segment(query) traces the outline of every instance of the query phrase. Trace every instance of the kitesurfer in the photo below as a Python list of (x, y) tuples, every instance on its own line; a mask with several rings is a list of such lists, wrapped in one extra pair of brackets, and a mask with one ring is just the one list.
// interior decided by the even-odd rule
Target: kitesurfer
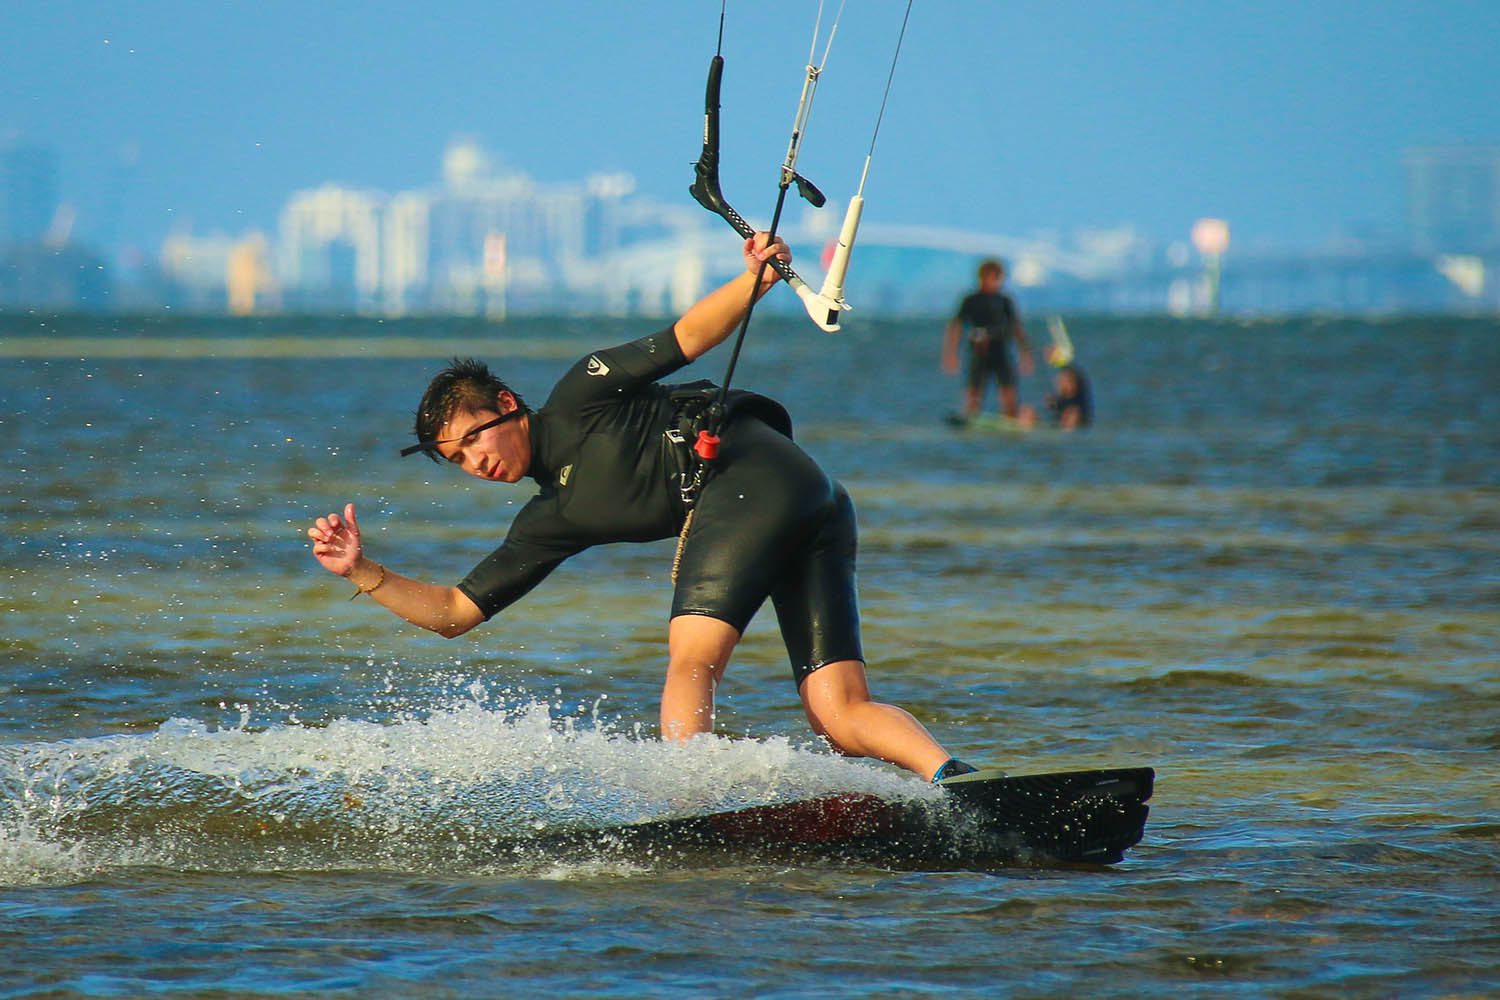
[(1034, 370), (1031, 350), (1021, 318), (1012, 298), (1001, 290), (1006, 271), (1000, 260), (988, 259), (981, 264), (978, 271), (979, 287), (964, 298), (955, 314), (945, 327), (942, 367), (947, 374), (957, 374), (959, 362), (959, 345), (966, 331), (969, 350), (962, 418), (969, 421), (979, 415), (984, 389), (992, 377), (997, 382), (999, 409), (1005, 417), (1013, 419), (1021, 416), (1016, 371), (1028, 377)]
[(584, 356), (562, 377), (539, 410), (528, 409), (520, 394), (476, 360), (459, 360), (432, 379), (415, 416), (417, 443), (402, 453), (422, 452), (485, 481), (515, 483), (530, 476), (541, 488), (517, 514), (503, 543), (455, 586), (427, 583), (397, 573), (366, 555), (353, 503), (318, 519), (308, 530), (315, 559), (398, 616), (449, 638), (463, 634), (524, 596), (569, 557), (595, 544), (680, 537), (660, 720), (663, 739), (682, 740), (713, 730), (714, 692), (751, 618), (768, 597), (772, 599), (806, 716), (814, 730), (844, 754), (884, 759), (932, 780), (974, 770), (950, 755), (908, 711), (870, 698), (860, 634), (855, 578), (856, 523), (848, 493), (793, 442), (786, 410), (765, 396), (729, 393), (718, 456), (706, 463), (690, 451), (692, 423), (718, 393), (708, 385), (674, 387), (658, 382), (726, 340), (751, 307), (781, 277), (763, 261), (792, 259), (785, 242), (760, 232), (743, 243), (746, 271), (703, 298), (658, 334)]

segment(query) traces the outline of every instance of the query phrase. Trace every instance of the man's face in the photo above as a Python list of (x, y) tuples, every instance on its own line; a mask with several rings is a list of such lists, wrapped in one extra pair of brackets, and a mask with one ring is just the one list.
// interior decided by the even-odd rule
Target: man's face
[(531, 455), (528, 415), (522, 414), (516, 418), (485, 426), (516, 409), (517, 404), (513, 396), (502, 392), (495, 409), (459, 411), (442, 427), (437, 436), (444, 441), (436, 446), (440, 455), (473, 476), (488, 481), (514, 483), (523, 478), (529, 470)]

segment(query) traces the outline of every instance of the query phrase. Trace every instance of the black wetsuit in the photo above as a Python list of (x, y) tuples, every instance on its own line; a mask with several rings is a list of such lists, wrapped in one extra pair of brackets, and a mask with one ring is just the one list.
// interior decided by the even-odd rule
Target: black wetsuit
[(1017, 381), (1011, 354), (1018, 315), (1012, 299), (1004, 293), (975, 291), (964, 298), (954, 318), (966, 325), (971, 349), (967, 377), (968, 385), (975, 389), (982, 388), (987, 376), (993, 373), (1001, 386), (1013, 386)]
[(1078, 409), (1078, 427), (1088, 426), (1092, 423), (1093, 411), (1091, 392), (1088, 380), (1083, 370), (1076, 365), (1069, 365), (1062, 370), (1072, 372), (1077, 386), (1075, 392), (1067, 396), (1048, 397), (1048, 406), (1056, 420), (1060, 420), (1067, 409), (1074, 408)]
[[(853, 507), (845, 491), (790, 439), (791, 426), (783, 408), (765, 396), (737, 393), (709, 476), (695, 500), (693, 520), (682, 550), (672, 614), (703, 614), (726, 622), (742, 633), (768, 595), (772, 598), (797, 683), (821, 665), (843, 659), (862, 659), (854, 575), (856, 532)], [(458, 585), (489, 618), (530, 591), (567, 558), (591, 546), (608, 542), (657, 540), (678, 535), (688, 514), (680, 482), (682, 449), (669, 435), (683, 406), (671, 387), (655, 381), (687, 365), (671, 327), (659, 333), (582, 358), (562, 377), (541, 409), (530, 416), (531, 475), (542, 488), (515, 516), (505, 541)]]

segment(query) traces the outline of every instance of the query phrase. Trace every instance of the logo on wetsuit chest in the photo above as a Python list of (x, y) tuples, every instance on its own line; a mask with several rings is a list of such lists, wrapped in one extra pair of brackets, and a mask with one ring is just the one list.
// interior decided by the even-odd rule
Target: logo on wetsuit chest
[(590, 356), (587, 362), (586, 370), (588, 375), (600, 377), (609, 375), (610, 367), (596, 356)]
[(573, 467), (572, 463), (561, 468), (558, 475), (558, 483), (559, 487), (566, 487), (568, 483)]

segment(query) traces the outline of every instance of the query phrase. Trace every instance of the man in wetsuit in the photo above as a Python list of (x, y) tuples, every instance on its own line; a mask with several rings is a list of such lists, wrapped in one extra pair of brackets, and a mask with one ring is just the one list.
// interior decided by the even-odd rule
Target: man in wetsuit
[(449, 638), (465, 633), (523, 596), (569, 557), (593, 545), (621, 541), (649, 541), (681, 535), (660, 719), (663, 738), (676, 741), (712, 731), (714, 691), (747, 624), (767, 597), (773, 601), (801, 699), (812, 728), (842, 753), (890, 761), (933, 780), (973, 769), (948, 755), (917, 720), (900, 708), (873, 701), (867, 688), (854, 578), (856, 529), (847, 493), (792, 441), (790, 421), (778, 403), (752, 394), (736, 394), (722, 427), (720, 451), (699, 482), (681, 435), (683, 416), (706, 396), (657, 383), (725, 340), (744, 318), (752, 295), (763, 296), (779, 276), (762, 261), (791, 258), (786, 245), (760, 236), (744, 244), (746, 271), (692, 306), (674, 325), (656, 334), (579, 359), (536, 412), (478, 361), (459, 361), (433, 379), (418, 408), (413, 448), (487, 481), (514, 483), (529, 475), (541, 488), (514, 518), (505, 540), (455, 587), (405, 578), (365, 555), (353, 504), (317, 519), (308, 532), (317, 561), (405, 620)]
[(965, 297), (945, 329), (943, 368), (947, 374), (956, 374), (958, 370), (959, 345), (966, 330), (968, 334), (969, 354), (962, 416), (966, 421), (979, 415), (985, 386), (992, 376), (997, 384), (1000, 409), (1004, 416), (1015, 419), (1021, 414), (1012, 351), (1018, 355), (1020, 374), (1029, 376), (1034, 368), (1030, 347), (1018, 312), (1010, 296), (1001, 291), (1005, 269), (997, 259), (983, 261), (979, 269), (979, 288)]

